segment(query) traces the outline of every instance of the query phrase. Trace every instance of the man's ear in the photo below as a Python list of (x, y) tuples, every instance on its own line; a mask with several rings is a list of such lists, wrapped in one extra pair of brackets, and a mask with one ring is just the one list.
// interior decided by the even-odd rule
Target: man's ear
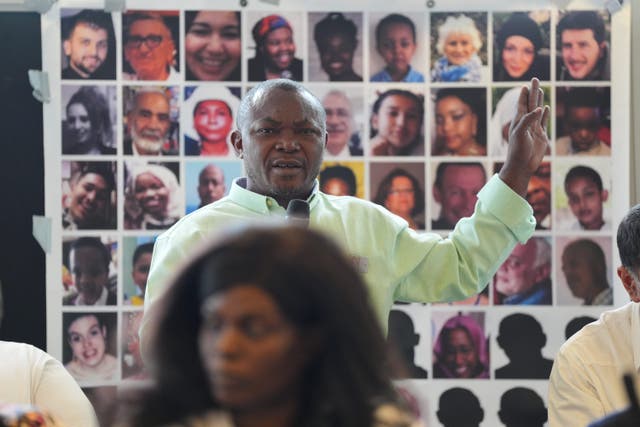
[(238, 158), (242, 158), (243, 156), (243, 143), (242, 136), (241, 132), (237, 129), (233, 131), (232, 132), (230, 136), (231, 142), (231, 143)]
[(640, 302), (640, 289), (637, 288), (639, 284), (635, 283), (635, 279), (624, 266), (619, 266), (617, 269), (617, 273), (625, 288), (630, 298), (634, 302)]
[(324, 143), (323, 148), (326, 150), (328, 142), (328, 138), (329, 136), (328, 131), (325, 131), (324, 139)]
[(603, 42), (599, 43), (599, 56), (597, 57), (601, 58), (603, 57), (605, 53), (606, 43), (604, 40)]
[(601, 198), (603, 203), (607, 201), (608, 199), (609, 192), (608, 191), (603, 189), (601, 192)]
[(71, 44), (69, 40), (65, 40), (63, 43), (63, 46), (64, 52), (66, 56), (70, 56), (71, 52)]

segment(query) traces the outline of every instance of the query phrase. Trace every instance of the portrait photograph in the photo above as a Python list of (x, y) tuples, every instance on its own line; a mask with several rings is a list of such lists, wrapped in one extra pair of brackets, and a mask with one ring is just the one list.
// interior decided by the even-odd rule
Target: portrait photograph
[(63, 292), (62, 304), (66, 306), (80, 306), (91, 305), (100, 306), (117, 304), (118, 265), (118, 244), (116, 235), (108, 236), (91, 236), (73, 237), (67, 236), (63, 238), (62, 249), (63, 261), (62, 270)]
[(199, 160), (197, 161), (189, 161), (184, 163), (185, 175), (186, 213), (190, 213), (195, 210), (217, 201), (228, 194), (235, 179), (242, 176), (242, 163), (238, 160)]
[(559, 86), (556, 90), (556, 128), (555, 153), (559, 156), (611, 156), (612, 143), (611, 132), (611, 103), (610, 88), (606, 86), (591, 87)]
[(61, 50), (61, 80), (115, 80), (116, 56), (116, 40), (112, 15), (104, 10), (78, 9), (64, 8), (60, 10), (60, 24), (62, 45)]
[(222, 11), (203, 10), (197, 11), (189, 10), (184, 12), (185, 25), (184, 48), (186, 80), (213, 81), (240, 81), (242, 68), (242, 37), (241, 12), (232, 10)]
[(487, 181), (487, 166), (482, 162), (457, 162), (448, 161), (444, 162), (431, 162), (430, 167), (431, 197), (429, 205), (431, 220), (431, 229), (436, 230), (452, 230), (461, 218), (470, 216), (473, 212), (477, 199), (477, 194)]
[(357, 82), (363, 81), (363, 12), (309, 12), (307, 25), (308, 31), (308, 81)]
[(150, 267), (154, 243), (157, 236), (153, 235), (146, 235), (142, 236), (123, 236), (122, 263), (122, 300), (124, 305), (129, 305), (141, 307), (144, 305), (144, 301), (147, 279)]
[(321, 102), (325, 110), (328, 139), (324, 157), (326, 159), (355, 157), (363, 155), (365, 143), (363, 139), (364, 125), (366, 121), (364, 110), (364, 98), (362, 85), (349, 85), (337, 87), (329, 85), (310, 84), (309, 88), (312, 92)]
[(369, 17), (369, 67), (370, 81), (384, 83), (396, 82), (411, 83), (425, 83), (425, 78), (427, 58), (427, 40), (424, 27), (426, 23), (424, 15), (419, 13), (388, 13), (370, 12)]
[(61, 169), (62, 179), (62, 226), (64, 230), (79, 230), (94, 229), (103, 230), (116, 228), (117, 193), (116, 186), (117, 169), (116, 162), (98, 161), (69, 161), (63, 160)]
[(550, 79), (550, 13), (547, 9), (538, 11), (503, 13), (493, 13), (494, 44), (493, 49), (493, 80), (498, 82), (507, 81), (528, 81), (535, 77), (542, 81)]
[(432, 311), (431, 316), (433, 335), (433, 351), (432, 358), (434, 379), (488, 379), (490, 366), (489, 349), (489, 340), (485, 332), (485, 313), (480, 311), (457, 312), (453, 311)]
[(606, 81), (611, 79), (611, 34), (611, 16), (607, 10), (564, 10), (559, 13), (556, 30), (556, 60), (557, 80), (572, 81)]
[(469, 88), (451, 87), (432, 89), (431, 96), (431, 155), (436, 156), (486, 156), (487, 152), (486, 103), (486, 89), (478, 87)]
[(534, 236), (525, 243), (518, 243), (506, 259), (498, 269), (492, 280), (494, 290), (493, 295), (495, 305), (552, 305), (552, 253), (551, 238)]
[(557, 236), (555, 240), (556, 256), (556, 285), (557, 305), (609, 306), (613, 305), (613, 296), (612, 283), (618, 284), (612, 266), (612, 236)]
[(554, 162), (554, 201), (557, 229), (565, 231), (608, 231), (612, 229), (611, 215), (612, 203), (611, 165), (607, 158), (585, 158), (583, 159), (559, 159)]
[(141, 309), (136, 311), (125, 311), (121, 313), (121, 341), (122, 357), (121, 361), (122, 379), (125, 381), (140, 381), (148, 378), (140, 352), (140, 342), (138, 332), (142, 320), (143, 312)]
[(406, 85), (400, 86), (378, 86), (370, 88), (369, 99), (369, 110), (370, 114), (369, 121), (369, 140), (370, 152), (372, 156), (423, 156), (425, 152), (424, 121), (424, 94), (421, 89), (410, 88)]
[(162, 81), (177, 82), (182, 79), (180, 68), (180, 53), (179, 10), (128, 10), (122, 14), (122, 80)]
[(61, 85), (62, 139), (62, 155), (117, 155), (116, 137), (117, 133), (117, 91), (116, 86)]
[(129, 156), (175, 156), (179, 154), (180, 128), (180, 103), (181, 95), (179, 86), (123, 86), (123, 95), (122, 99), (123, 105), (123, 154)]
[(349, 161), (343, 160), (339, 161), (331, 160), (325, 160), (322, 164), (319, 175), (319, 188), (323, 193), (338, 196), (352, 196), (365, 199), (365, 184), (364, 180), (365, 174), (365, 165), (363, 161)]
[(448, 13), (435, 12), (430, 14), (430, 76), (430, 80), (437, 83), (466, 82), (479, 82), (489, 80), (489, 74), (487, 46), (487, 12)]
[(203, 86), (184, 86), (184, 99), (181, 110), (182, 114), (181, 123), (184, 134), (184, 154), (188, 156), (210, 156), (236, 158), (235, 152), (231, 144), (231, 133), (235, 126), (240, 99), (241, 87)]
[[(490, 88), (491, 94), (492, 115), (489, 123), (488, 142), (488, 153), (492, 156), (506, 158), (507, 150), (510, 126), (517, 110), (518, 101), (522, 86), (506, 87), (501, 86)], [(543, 91), (546, 104), (550, 106), (550, 114), (554, 114), (554, 109), (551, 101), (551, 87), (544, 85), (541, 87)], [(553, 133), (552, 128), (552, 121), (547, 122), (547, 134), (551, 141)], [(551, 154), (551, 148), (549, 147), (546, 154)]]
[(183, 189), (179, 182), (180, 172), (179, 162), (147, 162), (139, 161), (127, 161), (123, 164), (125, 169), (124, 180), (124, 228), (128, 230), (161, 230), (168, 229), (184, 215), (184, 200)]
[(303, 31), (303, 13), (289, 11), (276, 14), (269, 14), (265, 12), (251, 11), (245, 15), (248, 21), (245, 27), (245, 39), (248, 80), (254, 82), (280, 78), (286, 78), (297, 81), (303, 81), (304, 60), (303, 49), (305, 42), (305, 35)]
[(370, 200), (404, 219), (413, 230), (425, 230), (425, 191), (424, 162), (400, 163), (370, 163)]
[(62, 345), (63, 351), (62, 362), (69, 373), (80, 383), (88, 383), (118, 379), (120, 370), (117, 358), (117, 313), (113, 312), (107, 313), (90, 311), (92, 312), (68, 312), (62, 313)]

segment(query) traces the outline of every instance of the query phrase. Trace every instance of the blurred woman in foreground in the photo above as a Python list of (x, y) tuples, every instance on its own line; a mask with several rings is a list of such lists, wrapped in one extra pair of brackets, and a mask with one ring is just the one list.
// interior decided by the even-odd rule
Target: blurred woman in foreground
[(333, 243), (317, 233), (301, 228), (275, 228), (251, 227), (234, 233), (207, 247), (177, 274), (149, 322), (156, 327), (150, 338), (150, 351), (153, 386), (143, 391), (140, 400), (134, 402), (127, 424), (141, 427), (162, 425), (262, 427), (318, 426), (371, 427), (387, 421), (389, 411), (397, 426), (410, 425), (410, 419), (401, 409), (388, 372), (389, 367), (384, 340), (361, 277)]

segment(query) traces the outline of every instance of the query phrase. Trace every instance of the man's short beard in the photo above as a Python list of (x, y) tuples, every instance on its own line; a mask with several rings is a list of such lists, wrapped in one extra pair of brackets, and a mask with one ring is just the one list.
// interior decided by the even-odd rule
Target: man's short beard
[(101, 62), (93, 71), (91, 71), (86, 68), (80, 63), (72, 63), (72, 68), (74, 68), (81, 73), (82, 73), (86, 74), (90, 76), (98, 70), (102, 64)]
[(138, 151), (146, 153), (159, 153), (162, 149), (166, 138), (154, 139), (150, 139), (142, 136), (138, 134), (132, 126), (131, 133), (132, 143)]

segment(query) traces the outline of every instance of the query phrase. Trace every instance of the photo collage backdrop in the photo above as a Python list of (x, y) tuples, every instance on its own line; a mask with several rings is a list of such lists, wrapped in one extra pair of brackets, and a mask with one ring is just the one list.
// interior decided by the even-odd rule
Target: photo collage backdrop
[[(328, 143), (319, 179), (322, 191), (372, 200), (402, 217), (416, 230), (447, 235), (459, 218), (472, 214), (477, 192), (506, 159), (507, 137), (521, 85), (538, 76), (552, 113), (549, 126), (550, 150), (530, 182), (527, 197), (539, 225), (527, 245), (518, 245), (482, 293), (460, 302), (436, 304), (395, 304), (389, 319), (389, 337), (407, 363), (407, 378), (398, 382), (425, 423), (437, 425), (466, 405), (471, 420), (483, 411), (483, 425), (498, 425), (498, 411), (517, 411), (521, 404), (501, 408), (501, 403), (527, 401), (544, 412), (548, 377), (554, 355), (574, 327), (625, 301), (615, 289), (615, 228), (628, 203), (625, 182), (614, 169), (614, 159), (626, 159), (628, 137), (616, 139), (611, 135), (628, 135), (628, 122), (611, 114), (617, 95), (610, 76), (619, 74), (624, 87), (629, 52), (611, 42), (626, 38), (627, 22), (603, 9), (582, 10), (599, 26), (598, 54), (592, 61), (573, 54), (571, 43), (561, 38), (560, 24), (579, 11), (556, 10), (553, 6), (514, 10), (506, 4), (486, 11), (442, 10), (303, 10), (299, 8), (188, 8), (188, 2), (170, 9), (129, 10), (122, 13), (56, 6), (50, 13), (60, 53), (57, 58), (44, 57), (60, 72), (59, 95), (51, 98), (56, 113), (45, 138), (55, 148), (47, 160), (47, 186), (61, 192), (54, 221), (54, 265), (48, 264), (48, 277), (62, 277), (62, 284), (48, 280), (49, 346), (97, 404), (99, 415), (107, 422), (116, 388), (146, 379), (136, 337), (154, 239), (183, 216), (224, 196), (244, 170), (229, 141), (241, 97), (259, 80), (281, 77), (302, 81), (322, 102), (327, 113)], [(93, 51), (81, 44), (79, 33), (95, 40)], [(222, 47), (211, 44), (214, 38), (222, 39)]]

